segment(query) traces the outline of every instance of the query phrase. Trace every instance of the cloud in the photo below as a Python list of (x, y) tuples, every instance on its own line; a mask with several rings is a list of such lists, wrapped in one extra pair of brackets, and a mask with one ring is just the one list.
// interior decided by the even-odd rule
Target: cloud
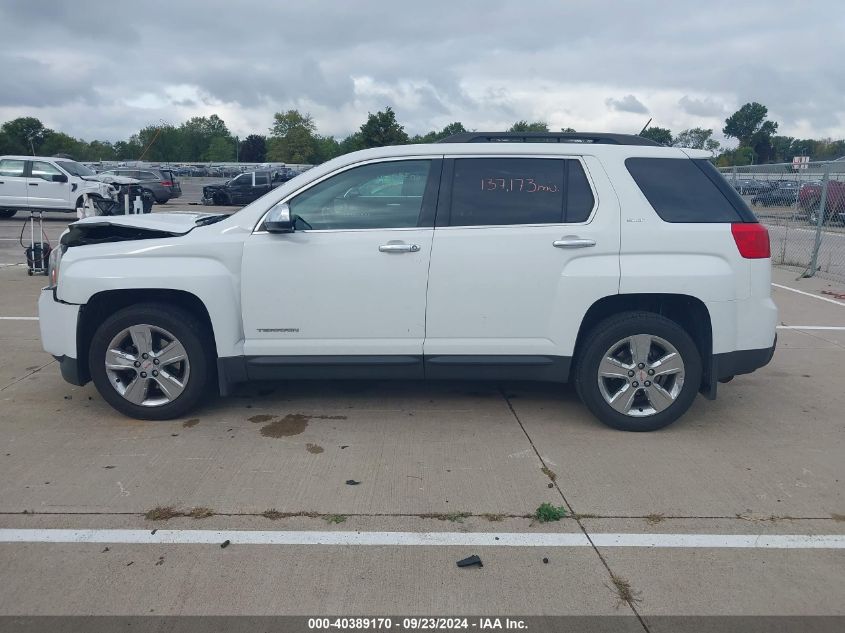
[(609, 108), (622, 112), (627, 112), (645, 114), (649, 112), (648, 108), (633, 95), (631, 93), (620, 99), (609, 98), (604, 101)]
[[(123, 19), (139, 13), (132, 0), (111, 0), (106, 8), (98, 0), (50, 3), (49, 20), (40, 2), (5, 0), (0, 8), (0, 121), (23, 115), (39, 116), (47, 126), (86, 138), (121, 139), (160, 119), (174, 122), (217, 112), (235, 134), (265, 133), (276, 111), (298, 108), (312, 113), (321, 133), (343, 136), (357, 129), (369, 113), (391, 105), (411, 135), (460, 120), (469, 129), (504, 129), (518, 119), (549, 121), (550, 127), (600, 131), (638, 131), (645, 115), (654, 117), (653, 124), (676, 130), (702, 126), (720, 130), (727, 115), (749, 100), (763, 102), (785, 135), (845, 137), (845, 66), (817, 61), (845, 58), (843, 38), (818, 38), (818, 27), (800, 4), (784, 4), (772, 12), (765, 0), (712, 0), (698, 7), (692, 20), (686, 4), (652, 0), (629, 3), (600, 0), (582, 3), (510, 2), (503, 0), (432, 1), (424, 5), (403, 5), (400, 12), (388, 1), (269, 3), (263, 0), (179, 0), (146, 0), (142, 14), (166, 19)], [(813, 5), (831, 32), (845, 32), (845, 15), (835, 0), (820, 0)], [(774, 55), (786, 41), (801, 41), (801, 56)], [(561, 24), (585, 26), (566, 29), (562, 39)], [(38, 47), (32, 49), (32, 33), (38, 33)]]
[(705, 117), (710, 116), (724, 116), (728, 114), (728, 110), (723, 103), (719, 103), (714, 99), (707, 97), (698, 100), (685, 95), (678, 101), (678, 104), (684, 112), (692, 115)]

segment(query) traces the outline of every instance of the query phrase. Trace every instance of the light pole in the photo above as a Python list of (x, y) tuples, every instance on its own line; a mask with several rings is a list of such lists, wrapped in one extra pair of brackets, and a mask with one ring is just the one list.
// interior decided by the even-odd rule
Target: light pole
[(239, 163), (239, 140), (238, 136), (234, 136), (235, 145), (236, 153), (236, 163)]

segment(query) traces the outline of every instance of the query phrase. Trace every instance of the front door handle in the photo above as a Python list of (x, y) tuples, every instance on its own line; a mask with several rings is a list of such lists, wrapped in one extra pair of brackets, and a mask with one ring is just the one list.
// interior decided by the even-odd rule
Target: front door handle
[(569, 249), (591, 247), (595, 246), (596, 244), (595, 240), (585, 238), (581, 238), (577, 236), (565, 236), (561, 239), (553, 242), (553, 246), (557, 248), (565, 248)]
[(389, 253), (414, 252), (418, 252), (421, 248), (416, 244), (393, 243), (390, 243), (379, 246), (379, 251)]
[(30, 187), (31, 186), (38, 186), (38, 183), (28, 183)]

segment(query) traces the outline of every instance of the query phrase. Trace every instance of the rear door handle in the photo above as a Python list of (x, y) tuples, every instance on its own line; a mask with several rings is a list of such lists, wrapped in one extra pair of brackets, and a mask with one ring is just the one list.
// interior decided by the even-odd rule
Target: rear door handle
[(38, 186), (38, 183), (28, 183), (30, 187), (31, 186)]
[(557, 248), (565, 248), (569, 249), (591, 247), (596, 246), (596, 241), (591, 239), (583, 238), (576, 236), (565, 236), (561, 239), (553, 242), (553, 246)]
[(388, 244), (380, 245), (378, 250), (381, 252), (390, 253), (413, 252), (417, 252), (421, 249), (417, 244), (389, 243)]

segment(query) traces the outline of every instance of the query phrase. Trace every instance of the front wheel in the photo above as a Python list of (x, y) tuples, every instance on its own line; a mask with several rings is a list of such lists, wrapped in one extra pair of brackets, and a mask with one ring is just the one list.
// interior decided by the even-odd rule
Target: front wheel
[(576, 388), (583, 402), (598, 419), (608, 426), (624, 431), (650, 431), (662, 428), (677, 420), (689, 409), (699, 389), (702, 372), (702, 363), (697, 347), (687, 332), (676, 323), (657, 314), (645, 312), (628, 312), (604, 320), (589, 333), (577, 360), (575, 379)]
[(4, 210), (0, 210), (0, 218), (7, 219), (7, 218), (11, 218), (15, 215), (17, 211), (8, 209), (2, 209)]
[(139, 419), (161, 420), (179, 417), (194, 408), (206, 393), (213, 370), (213, 351), (210, 338), (202, 324), (190, 313), (179, 308), (154, 304), (139, 304), (122, 309), (103, 321), (94, 334), (89, 350), (89, 369), (95, 386), (104, 399), (114, 408), (127, 416)]

